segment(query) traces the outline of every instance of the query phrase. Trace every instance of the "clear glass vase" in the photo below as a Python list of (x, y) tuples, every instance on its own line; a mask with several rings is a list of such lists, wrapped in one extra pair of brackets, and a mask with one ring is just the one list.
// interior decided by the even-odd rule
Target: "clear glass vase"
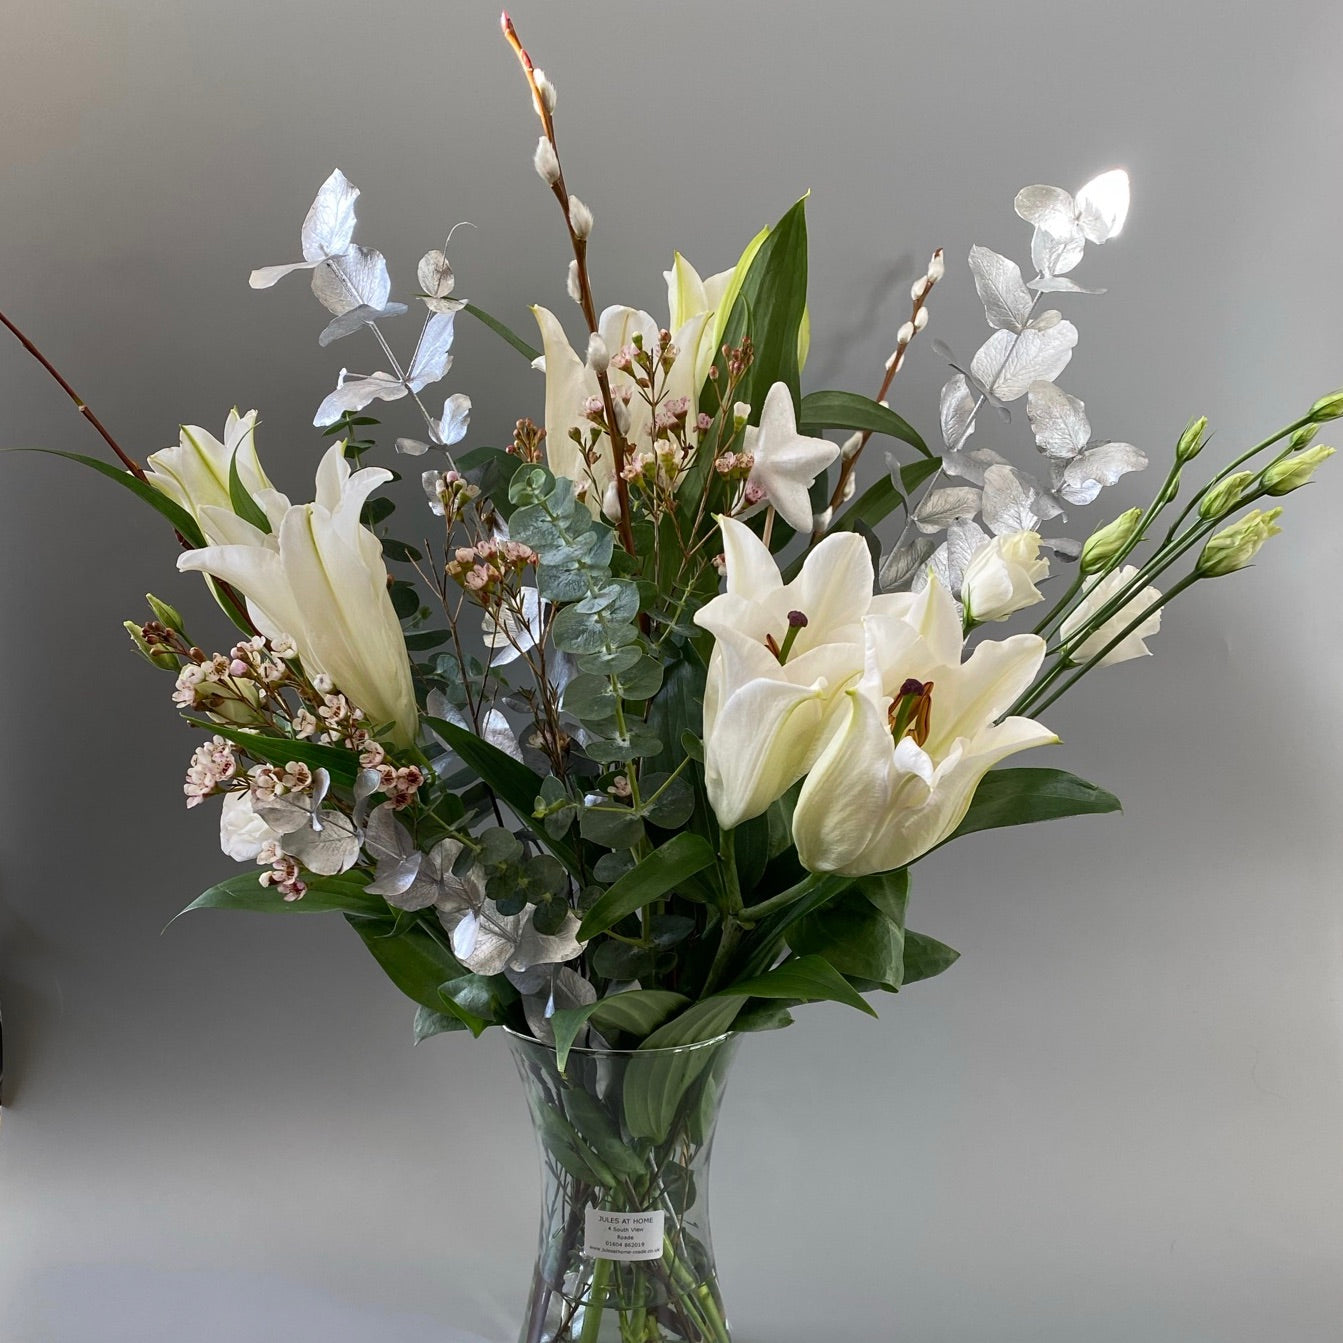
[(542, 1209), (538, 1253), (520, 1343), (731, 1343), (716, 1274), (708, 1218), (708, 1180), (711, 1146), (727, 1070), (738, 1041), (730, 1036), (680, 1048), (637, 1051), (573, 1049), (561, 1074), (552, 1046), (509, 1032), (535, 1127), (542, 1166)]

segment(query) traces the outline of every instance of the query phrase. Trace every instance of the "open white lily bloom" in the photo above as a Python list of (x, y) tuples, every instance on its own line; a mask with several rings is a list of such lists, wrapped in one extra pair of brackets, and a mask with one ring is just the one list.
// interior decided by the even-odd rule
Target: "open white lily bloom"
[(857, 681), (863, 668), (863, 618), (873, 611), (896, 611), (904, 596), (872, 597), (874, 570), (867, 544), (856, 533), (838, 533), (824, 539), (808, 556), (797, 579), (785, 585), (771, 552), (745, 523), (724, 517), (720, 522), (727, 573), (727, 591), (707, 603), (693, 618), (715, 636), (704, 696), (705, 775), (709, 801), (721, 826), (730, 829), (763, 812), (810, 768), (832, 728), (843, 691)]
[(1018, 531), (995, 536), (975, 551), (966, 567), (961, 588), (961, 598), (969, 618), (976, 623), (1007, 620), (1013, 613), (1044, 600), (1035, 583), (1048, 575), (1050, 563), (1040, 555), (1041, 536), (1036, 531)]
[(415, 740), (417, 714), (405, 641), (390, 597), (380, 541), (359, 520), (363, 505), (373, 490), (392, 477), (384, 468), (365, 468), (352, 473), (339, 442), (326, 451), (316, 474), (316, 502), (296, 506), (276, 490), (263, 490), (256, 496), (272, 527), (267, 534), (226, 509), (206, 506), (200, 520), (210, 546), (180, 555), (178, 569), (202, 571), (231, 584), (244, 595), (257, 629), (268, 638), (289, 635), (309, 676), (322, 672), (367, 715), (370, 727), (392, 723), (391, 745), (408, 746)]
[(254, 496), (273, 488), (262, 467), (256, 452), (254, 437), (257, 415), (255, 409), (241, 416), (235, 407), (227, 418), (222, 442), (200, 426), (181, 426), (179, 444), (149, 454), (145, 479), (160, 492), (200, 521), (202, 507), (216, 507), (231, 511), (229, 486), (230, 468), (236, 454), (239, 478), (245, 489)]
[(872, 615), (865, 622), (865, 669), (861, 682), (845, 691), (847, 714), (805, 778), (793, 819), (793, 835), (801, 862), (808, 870), (858, 876), (901, 868), (949, 837), (964, 817), (982, 777), (994, 765), (1015, 752), (1056, 741), (1056, 735), (1035, 721), (1018, 716), (996, 721), (1031, 682), (1043, 661), (1045, 641), (1030, 633), (981, 643), (962, 664), (962, 632), (954, 600), (936, 579), (916, 596), (904, 596), (904, 613)]
[[(1060, 635), (1064, 641), (1069, 640), (1106, 605), (1129, 585), (1138, 572), (1135, 566), (1127, 565), (1103, 577), (1089, 579), (1083, 590), (1083, 597), (1060, 627)], [(1067, 659), (1074, 664), (1085, 663), (1095, 656), (1148, 607), (1160, 599), (1162, 593), (1155, 587), (1149, 586), (1143, 589), (1073, 650)], [(1151, 654), (1145, 641), (1160, 631), (1162, 612), (1157, 610), (1123, 638), (1097, 665), (1107, 666)]]
[(775, 382), (763, 402), (759, 425), (748, 427), (744, 437), (744, 448), (755, 457), (749, 480), (761, 489), (767, 501), (797, 532), (811, 531), (813, 511), (808, 491), (815, 480), (839, 456), (840, 446), (828, 440), (798, 433), (791, 393), (784, 382)]

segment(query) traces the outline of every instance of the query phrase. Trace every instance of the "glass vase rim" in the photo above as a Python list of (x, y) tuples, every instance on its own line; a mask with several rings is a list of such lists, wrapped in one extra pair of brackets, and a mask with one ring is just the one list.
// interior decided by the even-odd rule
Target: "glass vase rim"
[[(691, 1042), (684, 1045), (662, 1046), (651, 1049), (637, 1048), (625, 1049), (596, 1048), (585, 1046), (571, 1046), (567, 1053), (571, 1056), (580, 1055), (599, 1058), (603, 1057), (628, 1059), (636, 1057), (650, 1058), (654, 1056), (686, 1053), (721, 1045), (738, 1039), (741, 1033), (729, 1030), (707, 1040)], [(552, 1055), (558, 1055), (557, 1046), (503, 1024), (500, 1028), (510, 1040), (536, 1047)]]

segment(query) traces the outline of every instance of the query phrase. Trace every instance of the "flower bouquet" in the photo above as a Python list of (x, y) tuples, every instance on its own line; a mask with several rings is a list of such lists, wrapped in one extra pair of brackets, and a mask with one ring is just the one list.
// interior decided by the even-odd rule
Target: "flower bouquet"
[[(175, 677), (174, 702), (203, 739), (186, 772), (187, 807), (218, 798), (222, 848), (246, 867), (187, 907), (340, 914), (415, 1010), (414, 1036), (507, 1031), (537, 1128), (545, 1185), (540, 1243), (521, 1343), (729, 1343), (707, 1220), (707, 1160), (729, 1060), (743, 1035), (788, 1025), (799, 1005), (828, 1000), (859, 1009), (950, 967), (957, 952), (907, 926), (911, 868), (933, 849), (975, 831), (1118, 809), (1114, 796), (1059, 769), (1003, 762), (1056, 740), (1044, 715), (1089, 671), (1144, 654), (1169, 602), (1195, 584), (1243, 569), (1278, 528), (1279, 498), (1305, 484), (1334, 449), (1313, 443), (1318, 425), (1343, 414), (1343, 392), (1327, 396), (1227, 462), (1199, 473), (1208, 427), (1200, 418), (1176, 435), (1150, 503), (1091, 526), (1077, 520), (1119, 478), (1148, 465), (1143, 450), (1095, 435), (1082, 402), (1059, 387), (1079, 333), (1051, 303), (1094, 293), (1073, 278), (1087, 250), (1117, 237), (1129, 211), (1128, 176), (1112, 169), (1077, 190), (1028, 185), (1014, 201), (1029, 234), (1029, 267), (976, 245), (968, 267), (991, 333), (967, 360), (950, 351), (935, 446), (890, 406), (895, 379), (926, 331), (943, 253), (917, 277), (874, 396), (803, 386), (809, 344), (806, 200), (751, 239), (734, 265), (704, 277), (679, 253), (667, 274), (667, 317), (597, 302), (588, 262), (595, 214), (569, 189), (555, 131), (556, 92), (504, 21), (541, 126), (533, 161), (568, 239), (573, 323), (534, 307), (540, 346), (456, 293), (449, 239), (420, 259), (412, 302), (393, 302), (386, 258), (355, 240), (357, 189), (337, 170), (322, 185), (300, 229), (301, 260), (253, 271), (254, 289), (303, 273), (328, 316), (319, 344), (364, 338), (379, 367), (341, 375), (312, 420), (328, 439), (310, 502), (294, 503), (271, 485), (256, 446), (257, 414), (231, 414), (220, 438), (194, 426), (141, 466), (74, 397), (119, 460), (82, 459), (158, 510), (238, 633), (231, 646), (209, 653), (177, 610), (152, 597), (150, 619), (126, 625), (144, 659)], [(461, 318), (520, 357), (520, 399), (544, 376), (544, 423), (521, 418), (507, 447), (471, 444), (469, 396), (438, 397)], [(419, 545), (400, 538), (378, 453), (418, 469), (436, 535)], [(397, 356), (396, 323), (415, 307), (424, 320), (407, 358)], [(873, 473), (873, 439), (894, 444)], [(987, 418), (996, 447), (972, 445)], [(1009, 421), (1026, 454), (1009, 459)]]

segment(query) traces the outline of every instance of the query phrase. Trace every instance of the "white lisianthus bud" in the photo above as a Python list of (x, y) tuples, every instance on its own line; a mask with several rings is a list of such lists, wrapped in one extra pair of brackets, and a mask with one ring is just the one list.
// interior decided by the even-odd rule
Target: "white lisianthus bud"
[(997, 536), (974, 552), (964, 574), (961, 595), (969, 620), (976, 624), (988, 621), (1004, 621), (1016, 612), (1044, 600), (1035, 583), (1048, 575), (1049, 563), (1040, 553), (1040, 535), (1033, 531), (1021, 531)]
[(1198, 513), (1205, 520), (1211, 521), (1223, 516), (1237, 507), (1246, 488), (1255, 479), (1255, 473), (1248, 471), (1240, 471), (1227, 476), (1216, 484), (1210, 487), (1199, 502)]
[(594, 332), (589, 335), (587, 351), (587, 363), (589, 367), (599, 374), (606, 372), (610, 362), (610, 354), (606, 342), (599, 333)]
[(1272, 464), (1264, 471), (1264, 483), (1269, 496), (1281, 496), (1305, 485), (1311, 480), (1316, 469), (1336, 451), (1333, 447), (1318, 445), (1305, 451)]
[(581, 303), (581, 290), (577, 260), (571, 260), (568, 265), (566, 284), (567, 293), (575, 303)]
[(1343, 417), (1343, 388), (1317, 400), (1311, 408), (1310, 418), (1318, 423)]
[(902, 324), (897, 333), (897, 344), (900, 346), (906, 346), (913, 340), (916, 330), (914, 323), (909, 321)]
[(1141, 508), (1133, 507), (1093, 533), (1083, 546), (1079, 563), (1081, 572), (1088, 575), (1104, 569), (1128, 548), (1141, 521), (1143, 514)]
[(571, 195), (569, 199), (568, 210), (570, 224), (575, 236), (580, 239), (587, 239), (591, 232), (594, 220), (591, 210), (577, 196)]
[[(555, 109), (557, 100), (557, 92), (555, 87), (542, 69), (536, 68), (533, 73), (536, 89), (540, 96), (546, 112), (553, 113)], [(539, 116), (542, 109), (537, 108)]]
[(538, 141), (533, 162), (538, 175), (549, 185), (554, 185), (560, 178), (560, 167), (557, 154), (552, 141), (544, 134)]
[(864, 438), (862, 431), (856, 431), (841, 445), (841, 460), (848, 462), (862, 449)]
[(925, 306), (920, 308), (913, 318), (913, 323), (915, 332), (921, 332), (926, 328), (929, 318), (929, 309)]
[(1282, 512), (1281, 506), (1266, 511), (1255, 509), (1208, 539), (1195, 566), (1196, 572), (1202, 577), (1224, 576), (1247, 566), (1269, 538), (1282, 532), (1276, 523)]
[[(1135, 566), (1127, 565), (1102, 577), (1089, 579), (1083, 589), (1083, 596), (1060, 627), (1060, 635), (1065, 642), (1071, 640), (1096, 614), (1129, 585), (1138, 572)], [(1149, 586), (1140, 591), (1068, 654), (1067, 661), (1074, 665), (1090, 661), (1144, 611), (1161, 598), (1159, 589)], [(1151, 654), (1144, 641), (1159, 632), (1162, 612), (1158, 609), (1125, 636), (1097, 665), (1106, 666)]]
[(943, 251), (939, 248), (933, 254), (929, 265), (927, 274), (929, 280), (935, 283), (943, 277), (945, 270)]

